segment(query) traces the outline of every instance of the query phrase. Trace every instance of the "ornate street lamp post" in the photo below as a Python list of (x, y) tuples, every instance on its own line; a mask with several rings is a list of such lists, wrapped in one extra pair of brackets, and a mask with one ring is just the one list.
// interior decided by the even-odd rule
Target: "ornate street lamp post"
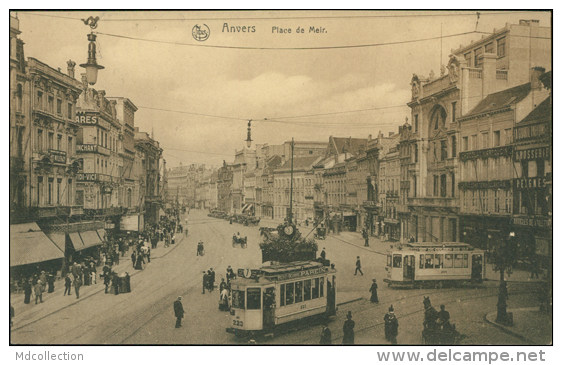
[(514, 239), (515, 235), (512, 231), (506, 240), (502, 240), (492, 255), (493, 265), (493, 270), (500, 273), (500, 282), (497, 306), (497, 311), (496, 322), (503, 325), (512, 326), (513, 324), (513, 320), (512, 313), (507, 313), (507, 301), (508, 297), (507, 284), (505, 281), (504, 275), (506, 271), (510, 275), (512, 266), (515, 262), (515, 244)]
[(92, 16), (87, 19), (82, 21), (87, 25), (89, 25), (92, 30), (90, 34), (87, 35), (89, 43), (88, 48), (88, 58), (87, 63), (79, 65), (86, 69), (86, 77), (87, 81), (90, 85), (94, 85), (97, 81), (98, 70), (105, 68), (98, 64), (96, 58), (96, 36), (93, 32), (93, 29), (97, 28), (97, 22), (99, 19), (99, 17), (92, 17)]

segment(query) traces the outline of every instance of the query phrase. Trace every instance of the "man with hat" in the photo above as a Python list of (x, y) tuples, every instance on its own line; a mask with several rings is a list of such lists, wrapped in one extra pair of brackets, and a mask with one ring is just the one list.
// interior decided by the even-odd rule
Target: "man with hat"
[(41, 304), (42, 302), (43, 304), (42, 297), (43, 289), (42, 282), (41, 280), (38, 280), (34, 287), (35, 303), (36, 305), (39, 298)]
[(181, 325), (181, 321), (183, 317), (184, 313), (184, 311), (183, 306), (181, 302), (182, 298), (180, 295), (174, 303), (174, 310), (176, 318), (176, 323), (175, 328), (183, 327)]
[(323, 260), (327, 259), (326, 258), (325, 246), (322, 250), (320, 255)]
[(343, 328), (343, 337), (342, 344), (354, 344), (354, 329), (355, 323), (352, 319), (352, 315), (350, 310), (347, 315), (347, 319), (344, 323)]
[(395, 316), (393, 307), (392, 304), (389, 308), (389, 312), (384, 316), (385, 328), (385, 338), (391, 342), (393, 344), (397, 344), (397, 342), (396, 338), (398, 334), (398, 322), (396, 316)]
[(377, 292), (378, 286), (376, 282), (376, 279), (372, 279), (373, 283), (369, 291), (371, 292), (371, 296), (370, 301), (373, 303), (379, 303), (378, 296)]
[(319, 344), (322, 345), (331, 345), (332, 343), (331, 332), (329, 328), (327, 323), (324, 323), (320, 338), (320, 340)]
[(202, 294), (205, 294), (205, 288), (207, 287), (208, 283), (209, 279), (210, 281), (209, 274), (205, 271), (203, 271), (203, 281), (202, 290)]
[(361, 274), (363, 277), (363, 273), (361, 269), (361, 265), (360, 256), (357, 256), (356, 266), (355, 275), (357, 275), (358, 270)]

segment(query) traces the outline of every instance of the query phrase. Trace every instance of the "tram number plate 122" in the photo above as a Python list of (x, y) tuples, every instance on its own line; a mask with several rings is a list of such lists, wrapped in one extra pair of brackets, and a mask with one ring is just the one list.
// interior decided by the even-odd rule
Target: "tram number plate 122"
[(243, 321), (235, 320), (233, 320), (233, 325), (236, 326), (243, 326)]

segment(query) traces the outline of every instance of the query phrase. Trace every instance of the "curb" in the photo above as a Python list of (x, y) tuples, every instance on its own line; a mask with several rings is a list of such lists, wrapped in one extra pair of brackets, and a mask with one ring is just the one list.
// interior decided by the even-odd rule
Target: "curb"
[[(44, 315), (29, 322), (18, 327), (11, 327), (10, 331), (18, 330), (26, 327), (53, 314), (57, 313), (64, 309), (68, 308), (72, 306), (105, 290), (105, 287), (102, 286), (98, 291), (94, 291), (83, 297), (73, 302), (63, 306), (55, 310)], [(183, 235), (182, 239), (177, 242), (170, 250), (161, 256), (153, 259), (152, 260), (158, 259), (164, 257), (174, 250), (183, 240)], [(134, 276), (144, 271), (145, 270), (140, 270), (142, 271), (137, 271), (133, 272), (130, 276)]]
[(338, 307), (340, 305), (344, 305), (355, 302), (360, 301), (364, 299), (363, 297), (359, 297), (359, 298), (352, 299), (344, 302), (338, 303), (337, 302)]
[[(483, 317), (484, 321), (494, 326), (504, 332), (523, 341), (527, 342), (532, 345), (538, 345), (532, 340), (531, 340), (524, 336), (509, 329), (505, 326), (492, 321), (487, 318), (489, 316), (494, 314), (494, 312), (490, 312), (490, 313), (484, 315)], [(522, 311), (529, 311), (537, 309), (535, 308), (530, 307), (532, 308), (519, 308), (513, 310)]]

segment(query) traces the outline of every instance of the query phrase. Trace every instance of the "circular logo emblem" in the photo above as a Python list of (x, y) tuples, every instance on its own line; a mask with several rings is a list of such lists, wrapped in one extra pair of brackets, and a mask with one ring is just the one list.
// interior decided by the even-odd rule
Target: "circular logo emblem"
[(201, 42), (204, 41), (208, 39), (210, 35), (210, 31), (209, 27), (205, 24), (196, 24), (193, 28), (192, 30), (192, 34), (194, 39)]

